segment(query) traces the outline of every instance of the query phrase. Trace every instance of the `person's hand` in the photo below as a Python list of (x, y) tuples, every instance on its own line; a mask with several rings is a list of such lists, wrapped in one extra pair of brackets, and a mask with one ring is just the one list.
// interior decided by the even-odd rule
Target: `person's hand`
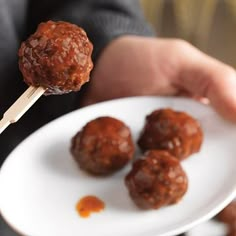
[(186, 42), (178, 39), (161, 39), (132, 36), (122, 36), (109, 44), (104, 50), (99, 58), (93, 71), (91, 81), (83, 101), (83, 105), (87, 105), (106, 100), (122, 97), (141, 95), (176, 95), (183, 94), (200, 98), (208, 98), (212, 106), (224, 117), (231, 120), (236, 121), (236, 73), (233, 68), (208, 56)]

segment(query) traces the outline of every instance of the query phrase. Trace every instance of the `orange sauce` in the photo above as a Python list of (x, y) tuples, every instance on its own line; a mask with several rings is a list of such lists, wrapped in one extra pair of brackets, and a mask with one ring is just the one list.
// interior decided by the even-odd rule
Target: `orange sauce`
[(76, 209), (78, 213), (81, 217), (86, 218), (90, 216), (90, 214), (94, 212), (98, 212), (102, 211), (105, 207), (105, 206), (104, 202), (95, 196), (89, 196), (91, 195), (87, 196), (86, 196), (80, 199), (76, 205)]

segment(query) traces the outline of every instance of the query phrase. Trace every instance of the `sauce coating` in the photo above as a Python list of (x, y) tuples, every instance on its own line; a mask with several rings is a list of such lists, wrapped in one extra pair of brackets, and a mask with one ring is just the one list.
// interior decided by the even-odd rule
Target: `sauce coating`
[(89, 80), (89, 74), (93, 67), (91, 57), (93, 46), (87, 37), (86, 32), (81, 28), (76, 25), (67, 22), (57, 21), (59, 22), (48, 21), (39, 25), (35, 33), (30, 36), (26, 41), (22, 43), (19, 52), (19, 67), (23, 75), (25, 81), (29, 86), (42, 87), (46, 89), (46, 94), (61, 94), (80, 90), (81, 86)]
[(176, 157), (181, 160), (186, 158), (192, 154), (199, 151), (203, 140), (203, 134), (202, 130), (198, 121), (186, 113), (185, 112), (175, 111), (171, 109), (159, 109), (154, 111), (146, 117), (146, 121), (143, 129), (138, 140), (138, 144), (142, 151), (153, 149), (165, 150), (169, 152)]
[(80, 199), (76, 206), (76, 209), (80, 216), (84, 218), (86, 218), (90, 216), (90, 214), (95, 212), (96, 213), (102, 211), (105, 207), (105, 206), (104, 202), (95, 196), (92, 196), (88, 195), (90, 196), (86, 196)]
[(228, 233), (227, 236), (236, 236), (236, 222), (234, 222), (234, 224), (229, 225), (228, 229)]
[(111, 174), (118, 170), (122, 168), (133, 158), (134, 152), (134, 144), (132, 140), (131, 133), (130, 129), (121, 121), (115, 118), (106, 116), (108, 117), (99, 117), (87, 123), (72, 139), (71, 148), (71, 152), (75, 160), (81, 169), (85, 170), (90, 173), (97, 175), (106, 175)]
[(129, 193), (132, 199), (137, 206), (142, 209), (157, 209), (163, 206), (174, 204), (178, 202), (183, 196), (186, 193), (188, 185), (188, 179), (186, 174), (182, 168), (178, 159), (173, 156), (167, 151), (155, 150), (149, 150), (139, 159), (134, 162), (131, 170), (125, 178), (125, 183), (129, 191)]

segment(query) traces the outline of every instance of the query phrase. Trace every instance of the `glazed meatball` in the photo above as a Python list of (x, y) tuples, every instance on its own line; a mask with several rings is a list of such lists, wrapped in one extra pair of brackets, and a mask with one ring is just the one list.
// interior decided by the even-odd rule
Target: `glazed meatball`
[(184, 159), (190, 155), (199, 151), (202, 143), (203, 137), (203, 133), (199, 123), (193, 118), (189, 115), (183, 112), (175, 111), (171, 109), (160, 109), (154, 111), (146, 117), (146, 122), (138, 140), (138, 144), (142, 151), (145, 151), (151, 149), (159, 149), (168, 151), (180, 160)]
[(234, 222), (234, 223), (229, 225), (228, 230), (228, 232), (227, 236), (236, 236), (236, 222)]
[(81, 168), (93, 174), (100, 175), (105, 175), (110, 174), (120, 169), (125, 166), (127, 162), (131, 160), (134, 154), (134, 144), (132, 140), (131, 133), (130, 129), (121, 121), (117, 119), (110, 117), (99, 117), (89, 122), (74, 136), (72, 140), (71, 151), (73, 156), (75, 160)]
[(186, 175), (180, 164), (179, 160), (166, 151), (160, 150), (148, 150), (142, 157), (142, 158), (134, 162), (131, 170), (126, 177), (125, 180), (126, 185), (129, 191), (129, 193), (134, 202), (139, 208), (144, 209), (157, 209), (164, 206), (176, 203), (183, 197), (187, 190), (188, 184), (188, 180)]
[(216, 217), (218, 220), (222, 222), (227, 224), (231, 224), (235, 223), (236, 225), (236, 201), (232, 201), (229, 205), (224, 208)]
[(46, 89), (45, 94), (61, 94), (80, 90), (81, 86), (89, 80), (89, 75), (93, 65), (91, 57), (93, 47), (84, 30), (76, 25), (65, 22), (57, 22), (49, 21), (39, 25), (35, 33), (29, 37), (26, 41), (22, 43), (19, 52), (19, 67), (23, 75), (25, 81), (29, 86), (42, 87)]

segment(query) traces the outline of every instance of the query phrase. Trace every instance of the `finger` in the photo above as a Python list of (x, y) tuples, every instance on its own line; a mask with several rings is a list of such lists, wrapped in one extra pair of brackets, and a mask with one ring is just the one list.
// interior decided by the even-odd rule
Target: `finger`
[(186, 97), (191, 98), (206, 105), (209, 105), (210, 103), (209, 99), (208, 98), (197, 95), (193, 95), (193, 93), (191, 93), (185, 90), (184, 91), (182, 90), (180, 91), (179, 91), (173, 95), (180, 97)]
[(212, 106), (225, 118), (236, 122), (236, 71), (232, 68), (208, 56), (203, 53), (192, 47), (193, 48), (188, 49), (188, 53), (182, 56), (180, 72), (177, 81), (178, 86), (186, 90), (195, 96), (204, 97), (208, 98)]

